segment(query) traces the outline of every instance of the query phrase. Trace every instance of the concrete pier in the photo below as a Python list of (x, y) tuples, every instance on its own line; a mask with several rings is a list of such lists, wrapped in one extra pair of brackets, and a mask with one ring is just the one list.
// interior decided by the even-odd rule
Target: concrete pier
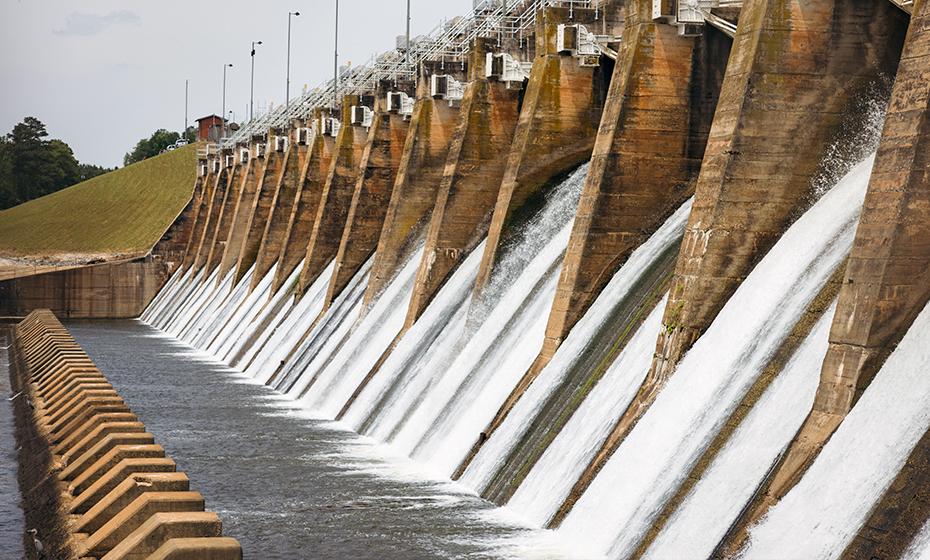
[(252, 204), (250, 215), (246, 224), (241, 246), (238, 251), (238, 257), (234, 269), (233, 284), (238, 283), (255, 263), (265, 230), (267, 226), (273, 204), (277, 197), (284, 154), (276, 149), (276, 142), (279, 137), (287, 135), (282, 131), (273, 130), (269, 132), (264, 149), (264, 160), (261, 169), (261, 175), (257, 179), (256, 191)]
[(486, 246), (477, 278), (475, 292), (480, 295), (490, 281), (502, 247), (513, 232), (513, 222), (529, 200), (579, 165), (590, 159), (611, 78), (612, 65), (607, 57), (598, 57), (597, 64), (589, 64), (586, 60), (558, 50), (557, 32), (560, 24), (583, 25), (607, 34), (620, 31), (621, 17), (608, 21), (612, 14), (618, 15), (614, 6), (620, 2), (608, 2), (604, 8), (596, 10), (548, 7), (537, 20), (535, 33), (536, 53), (498, 197), (495, 204)]
[(261, 280), (278, 260), (284, 243), (290, 217), (297, 200), (302, 170), (307, 159), (308, 147), (307, 142), (301, 142), (299, 131), (302, 127), (292, 128), (287, 148), (284, 154), (280, 172), (275, 189), (275, 195), (271, 203), (270, 212), (255, 262), (255, 271), (250, 282), (250, 291), (254, 290)]
[(365, 304), (370, 303), (393, 280), (399, 269), (415, 251), (423, 235), (435, 203), (453, 133), (458, 121), (459, 108), (444, 100), (432, 99), (430, 89), (430, 77), (434, 74), (449, 75), (460, 81), (465, 79), (467, 68), (465, 64), (456, 63), (428, 62), (421, 67), (417, 85), (417, 96), (402, 157), (379, 239), (371, 274), (365, 296)]
[(264, 176), (264, 170), (268, 163), (267, 144), (265, 138), (260, 136), (252, 139), (248, 147), (249, 152), (248, 161), (245, 165), (236, 199), (233, 206), (228, 235), (218, 266), (217, 282), (222, 281), (226, 274), (235, 268), (245, 242), (249, 234), (248, 225), (251, 219), (256, 200), (260, 195), (260, 189)]
[(297, 296), (301, 297), (337, 254), (357, 181), (361, 161), (368, 137), (368, 130), (360, 124), (352, 124), (352, 110), (353, 106), (372, 108), (375, 98), (368, 96), (346, 95), (342, 99), (341, 126), (336, 137), (332, 160), (323, 188), (299, 281)]
[(827, 150), (858, 139), (847, 137), (848, 123), (860, 123), (868, 106), (862, 99), (882, 83), (882, 76), (896, 69), (906, 16), (887, 2), (818, 0), (801, 4), (787, 0), (758, 0), (743, 7), (695, 192), (695, 200), (679, 255), (653, 363), (639, 391), (579, 481), (559, 515), (564, 516), (610, 456), (652, 404), (684, 354), (708, 326), (745, 277), (809, 203), (811, 190), (825, 171), (822, 166)]
[(417, 320), (451, 273), (480, 242), (487, 233), (491, 212), (497, 199), (517, 121), (523, 83), (514, 84), (485, 78), (486, 54), (492, 52), (493, 40), (478, 39), (471, 46), (468, 67), (469, 78), (459, 110), (459, 121), (452, 135), (444, 170), (427, 231), (426, 244), (416, 277), (405, 324), (407, 329)]
[(408, 119), (398, 110), (388, 111), (386, 96), (390, 93), (401, 93), (412, 96), (415, 88), (412, 82), (393, 87), (389, 83), (383, 82), (376, 91), (374, 114), (366, 146), (361, 158), (359, 173), (336, 258), (324, 305), (327, 309), (376, 249), (390, 201), (404, 149), (409, 127)]
[[(204, 247), (198, 256), (198, 260), (202, 259), (201, 266), (209, 274), (220, 264), (230, 233), (236, 202), (239, 197), (243, 175), (247, 166), (237, 162), (232, 169), (228, 171), (225, 183), (218, 183), (217, 192), (214, 198), (214, 205), (218, 212), (212, 216), (213, 226), (208, 228)], [(239, 158), (238, 152), (235, 157)]]
[[(334, 148), (334, 139), (317, 130), (312, 139), (301, 175), (295, 201), (284, 237), (275, 277), (272, 284), (272, 292), (277, 292), (305, 256), (317, 215), (323, 188), (332, 159)], [(314, 114), (314, 120), (319, 123), (322, 118), (330, 118), (329, 110), (317, 109)]]
[(760, 497), (734, 529), (726, 549), (736, 549), (745, 537), (746, 528), (784, 496), (802, 477), (930, 299), (930, 120), (930, 5), (925, 1), (915, 5), (890, 101), (880, 142), (830, 334), (830, 346), (824, 361), (813, 408), (787, 451), (760, 493)]

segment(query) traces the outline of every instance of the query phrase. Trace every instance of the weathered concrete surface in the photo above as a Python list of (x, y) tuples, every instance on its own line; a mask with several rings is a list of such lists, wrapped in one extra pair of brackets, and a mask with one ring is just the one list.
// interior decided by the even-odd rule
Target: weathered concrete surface
[(255, 271), (250, 282), (250, 291), (255, 289), (261, 280), (278, 260), (284, 243), (289, 221), (297, 199), (303, 165), (307, 156), (308, 146), (299, 144), (296, 137), (296, 128), (284, 156), (274, 198), (271, 204), (270, 212), (255, 263)]
[(0, 282), (0, 315), (23, 316), (36, 309), (49, 309), (61, 317), (77, 319), (121, 319), (138, 317), (151, 301), (167, 279), (168, 270), (164, 262), (148, 257), (143, 259), (120, 263), (108, 263), (49, 273)]
[(235, 205), (241, 185), (241, 178), (246, 167), (236, 163), (231, 170), (227, 171), (226, 180), (218, 182), (213, 201), (213, 211), (211, 211), (211, 221), (206, 228), (204, 242), (198, 254), (195, 269), (204, 268), (208, 275), (219, 265), (229, 234), (229, 226), (232, 221)]
[(160, 513), (193, 512), (204, 512), (204, 498), (199, 492), (147, 492), (142, 494), (86, 539), (83, 543), (83, 550), (79, 554), (83, 556), (102, 556), (123, 541), (134, 531), (155, 514)]
[(260, 175), (257, 179), (256, 192), (253, 199), (251, 211), (248, 220), (245, 225), (245, 232), (234, 269), (233, 285), (238, 284), (255, 262), (265, 233), (272, 207), (277, 197), (284, 155), (274, 150), (275, 139), (280, 132), (270, 131)]
[[(647, 0), (627, 1), (622, 42), (593, 149), (591, 164), (575, 219), (547, 329), (547, 335), (540, 354), (488, 425), (460, 471), (480, 448), (485, 438), (495, 431), (531, 383), (551, 359), (559, 345), (628, 256), (644, 241), (692, 194), (718, 94), (729, 49), (729, 39), (712, 30), (702, 38), (679, 37), (676, 27), (654, 23), (651, 16), (652, 3)], [(491, 242), (497, 247), (513, 212), (511, 192), (520, 193), (520, 187), (502, 190), (476, 290), (489, 280), (494, 265)]]
[(107, 523), (144, 493), (153, 492), (184, 492), (189, 491), (189, 480), (186, 474), (177, 472), (166, 472), (162, 473), (135, 473), (126, 478), (114, 488), (75, 522), (75, 531), (80, 533), (93, 534)]
[[(333, 138), (317, 133), (313, 138), (301, 175), (293, 209), (289, 218), (275, 276), (272, 285), (272, 293), (277, 292), (305, 257), (316, 219), (324, 185), (332, 160), (335, 144)], [(329, 110), (317, 109), (314, 115), (314, 120), (329, 116)]]
[(172, 539), (198, 537), (221, 537), (222, 524), (218, 516), (211, 512), (187, 512), (173, 513), (161, 512), (153, 515), (144, 523), (104, 556), (101, 560), (145, 560), (159, 548)]
[(695, 339), (700, 336), (758, 260), (762, 258), (805, 205), (814, 180), (822, 173), (823, 158), (830, 145), (843, 139), (845, 123), (859, 123), (864, 115), (856, 114), (858, 98), (896, 69), (906, 16), (888, 3), (859, 0), (844, 2), (825, 0), (807, 1), (765, 0), (749, 3), (743, 9), (697, 188), (695, 199), (678, 265), (650, 380), (666, 379)]
[[(297, 297), (301, 297), (335, 256), (338, 251), (359, 173), (360, 162), (367, 142), (368, 132), (363, 126), (351, 124), (351, 106), (362, 104), (363, 100), (358, 95), (348, 95), (343, 97), (342, 103), (341, 120), (342, 125), (335, 140), (333, 157), (322, 192), (299, 281)], [(370, 106), (374, 100), (369, 98), (366, 102)]]
[(843, 141), (848, 123), (861, 123), (861, 97), (897, 66), (904, 15), (886, 2), (822, 0), (759, 0), (744, 5), (726, 72), (673, 281), (652, 366), (639, 391), (581, 477), (563, 509), (563, 516), (653, 402), (691, 344), (700, 336), (742, 281), (804, 208), (822, 168), (823, 158), (830, 146)]
[(259, 195), (259, 190), (269, 158), (266, 153), (265, 157), (256, 157), (257, 145), (265, 143), (260, 139), (253, 139), (249, 146), (250, 156), (242, 177), (229, 226), (228, 234), (221, 258), (216, 281), (220, 283), (227, 273), (234, 269), (239, 259), (243, 245), (248, 235), (248, 225), (251, 219), (256, 199)]
[[(412, 327), (451, 273), (487, 234), (491, 214), (499, 193), (520, 111), (521, 88), (511, 88), (505, 83), (485, 78), (485, 55), (493, 50), (494, 40), (480, 39), (474, 42), (469, 53), (469, 78), (460, 107), (458, 124), (453, 132), (435, 205), (430, 218), (423, 255), (416, 276), (404, 328)], [(568, 119), (574, 116), (564, 105), (561, 113)]]
[(186, 248), (182, 262), (181, 271), (187, 271), (194, 263), (204, 242), (208, 224), (210, 223), (214, 196), (217, 191), (217, 186), (221, 181), (219, 176), (212, 177), (208, 176), (201, 179), (202, 188), (202, 192), (190, 238)]
[(242, 560), (242, 554), (241, 545), (234, 539), (226, 537), (207, 537), (203, 538), (177, 538), (169, 540), (151, 555), (147, 560)]
[(212, 186), (208, 202), (209, 206), (205, 209), (207, 213), (200, 239), (197, 242), (196, 247), (192, 247), (193, 254), (187, 257), (185, 265), (188, 269), (192, 268), (195, 272), (200, 270), (208, 260), (216, 232), (218, 228), (218, 223), (221, 218), (222, 211), (231, 178), (236, 172), (236, 168), (230, 169), (223, 168), (220, 173), (215, 175), (212, 181)]
[(413, 95), (413, 84), (402, 84), (394, 89), (383, 83), (377, 89), (374, 114), (366, 145), (360, 161), (358, 177), (335, 261), (333, 273), (324, 303), (325, 308), (329, 307), (376, 249), (392, 194), (410, 125), (401, 114), (388, 112), (386, 106), (387, 91), (402, 91)]
[[(831, 330), (829, 349), (824, 361), (813, 408), (761, 494), (756, 506), (743, 521), (750, 524), (788, 492), (800, 479), (930, 299), (930, 8), (925, 1), (916, 5), (895, 81), (882, 135)], [(736, 532), (730, 547), (735, 547), (745, 536), (742, 530)]]
[(557, 31), (559, 23), (581, 23), (593, 31), (613, 33), (622, 18), (608, 22), (605, 16), (615, 12), (550, 7), (537, 19), (536, 40), (536, 56), (531, 73), (495, 207), (484, 253), (476, 282), (476, 293), (480, 294), (490, 281), (502, 247), (513, 232), (514, 221), (525, 204), (548, 186), (591, 157), (611, 77), (611, 66), (607, 57), (602, 57), (601, 65), (595, 68), (582, 66), (577, 58), (557, 52)]
[(200, 214), (206, 192), (206, 178), (197, 177), (191, 198), (153, 248), (151, 252), (164, 262), (168, 270), (169, 275), (182, 266), (184, 259), (195, 236), (200, 219)]
[(400, 268), (415, 251), (435, 203), (454, 129), (457, 124), (459, 109), (448, 102), (430, 97), (430, 76), (434, 73), (454, 75), (460, 81), (465, 78), (465, 71), (459, 63), (442, 64), (438, 62), (427, 62), (422, 65), (417, 85), (417, 98), (411, 118), (407, 138), (379, 240), (364, 301), (366, 305), (371, 303), (395, 277)]
[(594, 149), (589, 172), (581, 197), (547, 329), (543, 355), (549, 359), (606, 284), (632, 253), (693, 193), (729, 55), (731, 40), (710, 27), (701, 38), (679, 37), (676, 27), (654, 23), (651, 18), (652, 3), (644, 0), (629, 1), (622, 44)]

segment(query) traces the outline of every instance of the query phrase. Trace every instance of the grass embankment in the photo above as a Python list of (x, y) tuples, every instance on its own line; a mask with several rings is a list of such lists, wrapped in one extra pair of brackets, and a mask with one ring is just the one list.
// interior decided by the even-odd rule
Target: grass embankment
[(45, 260), (81, 260), (82, 255), (98, 258), (117, 258), (145, 254), (161, 237), (191, 197), (196, 175), (196, 145), (191, 145), (123, 168), (0, 212), (0, 256)]

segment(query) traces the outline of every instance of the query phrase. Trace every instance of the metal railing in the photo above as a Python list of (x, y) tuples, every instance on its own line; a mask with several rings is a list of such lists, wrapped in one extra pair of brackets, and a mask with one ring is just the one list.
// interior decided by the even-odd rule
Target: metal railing
[[(414, 79), (421, 63), (432, 60), (455, 62), (464, 62), (473, 41), (481, 37), (498, 38), (500, 45), (507, 38), (523, 39), (532, 34), (537, 15), (542, 8), (553, 6), (576, 8), (599, 8), (600, 0), (520, 0), (514, 1), (482, 0), (469, 15), (457, 17), (450, 21), (438, 24), (429, 34), (413, 39), (406, 47), (409, 52), (395, 49), (381, 54), (365, 65), (346, 69), (339, 77), (339, 94), (359, 94), (372, 89), (382, 80)], [(228, 148), (249, 140), (253, 135), (265, 133), (269, 128), (288, 126), (293, 119), (305, 119), (312, 115), (314, 109), (331, 103), (336, 95), (336, 82), (332, 79), (292, 99), (289, 103), (245, 123), (232, 134), (220, 140), (220, 148)]]

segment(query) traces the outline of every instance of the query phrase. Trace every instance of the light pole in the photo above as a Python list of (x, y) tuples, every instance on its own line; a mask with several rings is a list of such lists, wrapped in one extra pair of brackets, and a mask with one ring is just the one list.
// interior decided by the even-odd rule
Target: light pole
[(223, 77), (222, 100), (223, 109), (222, 107), (221, 117), (223, 121), (222, 127), (223, 133), (224, 138), (227, 134), (226, 119), (225, 115), (226, 113), (226, 78), (227, 68), (232, 68), (234, 64), (228, 63), (223, 65)]
[(338, 104), (338, 88), (339, 84), (338, 79), (338, 32), (339, 26), (338, 27), (339, 16), (339, 0), (335, 0), (335, 37), (334, 60), (334, 99), (333, 110), (335, 110)]
[(256, 52), (255, 46), (264, 44), (262, 41), (253, 41), (251, 44), (251, 68), (250, 91), (250, 106), (249, 117), (251, 121), (254, 117), (253, 110), (254, 112), (254, 59)]
[(300, 16), (300, 11), (296, 12), (288, 12), (288, 17), (287, 49), (286, 89), (286, 95), (285, 99), (286, 107), (286, 111), (289, 106), (289, 96), (290, 74), (290, 59), (291, 37), (291, 16)]
[(409, 69), (410, 55), (410, 24), (411, 20), (410, 13), (410, 0), (407, 0), (406, 28), (405, 49), (405, 64)]

